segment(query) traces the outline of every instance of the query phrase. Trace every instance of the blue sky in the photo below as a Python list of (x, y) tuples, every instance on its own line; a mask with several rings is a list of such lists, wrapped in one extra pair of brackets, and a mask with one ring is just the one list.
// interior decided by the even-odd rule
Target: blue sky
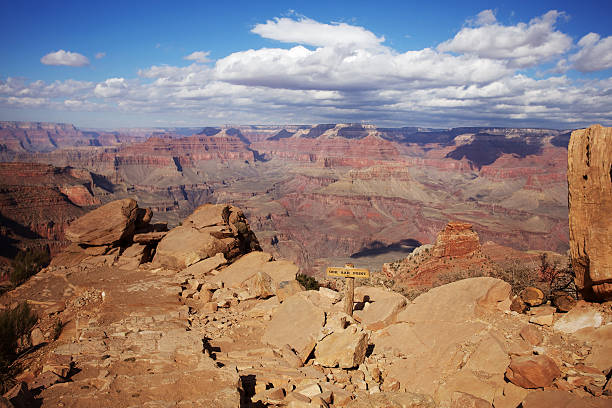
[(84, 127), (165, 126), (217, 125), (227, 123), (300, 123), (365, 121), (381, 125), (413, 125), (446, 127), (462, 125), (527, 126), (573, 128), (596, 122), (612, 125), (612, 29), (609, 23), (612, 7), (608, 2), (542, 1), (536, 2), (421, 2), (367, 1), (305, 2), (113, 1), (3, 2), (0, 49), (0, 120), (65, 121)]

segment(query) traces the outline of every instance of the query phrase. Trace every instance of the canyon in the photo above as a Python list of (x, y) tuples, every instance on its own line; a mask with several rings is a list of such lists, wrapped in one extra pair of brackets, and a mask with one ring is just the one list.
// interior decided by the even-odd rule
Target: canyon
[[(90, 188), (81, 183), (93, 198), (75, 204), (59, 186), (53, 190), (76, 210), (121, 198), (133, 198), (155, 212), (155, 221), (175, 226), (202, 203), (228, 202), (243, 208), (265, 251), (296, 262), (306, 273), (320, 275), (325, 265), (349, 262), (377, 269), (384, 263), (403, 258), (416, 246), (434, 242), (438, 233), (450, 221), (470, 223), (483, 242), (491, 242), (518, 250), (544, 250), (566, 253), (568, 245), (566, 166), (569, 132), (549, 129), (473, 128), (436, 129), (412, 128), (378, 128), (372, 125), (350, 124), (331, 124), (292, 126), (234, 126), (175, 129), (149, 129), (105, 131), (81, 131), (70, 125), (2, 122), (0, 160), (18, 167), (38, 163), (90, 174)], [(61, 245), (63, 228), (71, 222), (70, 216), (53, 220), (55, 233), (44, 232), (41, 236), (53, 236)], [(12, 214), (15, 200), (3, 199), (2, 217)], [(16, 216), (10, 219), (22, 225), (33, 224)]]

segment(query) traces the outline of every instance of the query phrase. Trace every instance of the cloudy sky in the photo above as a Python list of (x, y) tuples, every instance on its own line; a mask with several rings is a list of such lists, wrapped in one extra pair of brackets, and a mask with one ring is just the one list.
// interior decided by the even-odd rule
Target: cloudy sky
[(549, 1), (527, 2), (453, 1), (443, 2), (357, 1), (243, 1), (221, 2), (197, 1), (25, 1), (4, 2), (0, 32), (0, 120), (65, 121), (84, 127), (192, 126), (229, 124), (289, 124), (344, 122), (365, 122), (388, 126), (424, 126), (447, 127), (466, 125), (574, 128), (597, 122), (612, 126), (612, 6), (609, 1)]

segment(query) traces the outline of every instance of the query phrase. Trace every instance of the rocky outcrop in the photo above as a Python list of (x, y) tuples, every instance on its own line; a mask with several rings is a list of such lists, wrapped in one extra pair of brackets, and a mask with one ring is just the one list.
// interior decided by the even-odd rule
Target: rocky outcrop
[(254, 250), (260, 250), (259, 244), (244, 215), (240, 209), (227, 205), (204, 204), (197, 209), (188, 218), (184, 220), (182, 225), (173, 229), (159, 242), (153, 261), (156, 265), (161, 265), (180, 270), (207, 258), (214, 256), (218, 253), (223, 253), (228, 260)]
[(569, 221), (570, 235), (570, 250), (573, 270), (576, 276), (576, 285), (585, 298), (604, 300), (612, 299), (612, 219), (610, 215), (612, 211), (612, 128), (595, 125), (588, 128), (572, 132), (568, 152)]
[(325, 312), (307, 297), (297, 293), (284, 301), (275, 313), (266, 330), (262, 337), (262, 341), (276, 347), (280, 348), (287, 344), (294, 350), (303, 363), (306, 360), (315, 346), (319, 332), (325, 323)]
[(460, 222), (452, 222), (447, 224), (445, 228), (438, 235), (432, 251), (432, 255), (439, 258), (448, 257), (467, 257), (473, 255), (481, 249), (478, 235), (473, 229), (471, 224)]
[(129, 242), (134, 234), (138, 213), (138, 206), (135, 200), (131, 199), (125, 199), (109, 203), (90, 212), (77, 220), (70, 225), (66, 231), (66, 238), (73, 242), (78, 244), (92, 246), (111, 245), (121, 242), (119, 241)]
[(478, 234), (474, 230), (471, 224), (462, 222), (450, 222), (438, 234), (434, 245), (425, 245), (420, 247), (399, 263), (384, 264), (383, 269), (387, 275), (394, 278), (399, 286), (429, 286), (447, 280), (455, 280), (460, 277), (469, 277), (472, 272), (480, 275), (492, 271), (494, 267), (492, 262), (483, 254)]

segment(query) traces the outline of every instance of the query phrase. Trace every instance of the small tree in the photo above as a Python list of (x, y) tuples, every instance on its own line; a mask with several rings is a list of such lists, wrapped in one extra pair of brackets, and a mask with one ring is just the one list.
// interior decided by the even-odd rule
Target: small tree
[(27, 334), (37, 321), (37, 316), (31, 309), (27, 302), (22, 302), (14, 308), (0, 311), (0, 390), (0, 394), (6, 392), (5, 388), (9, 386), (10, 370), (11, 365), (17, 355), (18, 339)]
[(9, 274), (9, 279), (13, 285), (19, 285), (48, 265), (50, 261), (49, 253), (43, 249), (27, 249), (29, 250), (19, 252), (13, 261), (12, 265), (13, 269)]
[(298, 274), (296, 280), (307, 290), (318, 290), (320, 286), (319, 282), (313, 277), (308, 275), (302, 274)]

